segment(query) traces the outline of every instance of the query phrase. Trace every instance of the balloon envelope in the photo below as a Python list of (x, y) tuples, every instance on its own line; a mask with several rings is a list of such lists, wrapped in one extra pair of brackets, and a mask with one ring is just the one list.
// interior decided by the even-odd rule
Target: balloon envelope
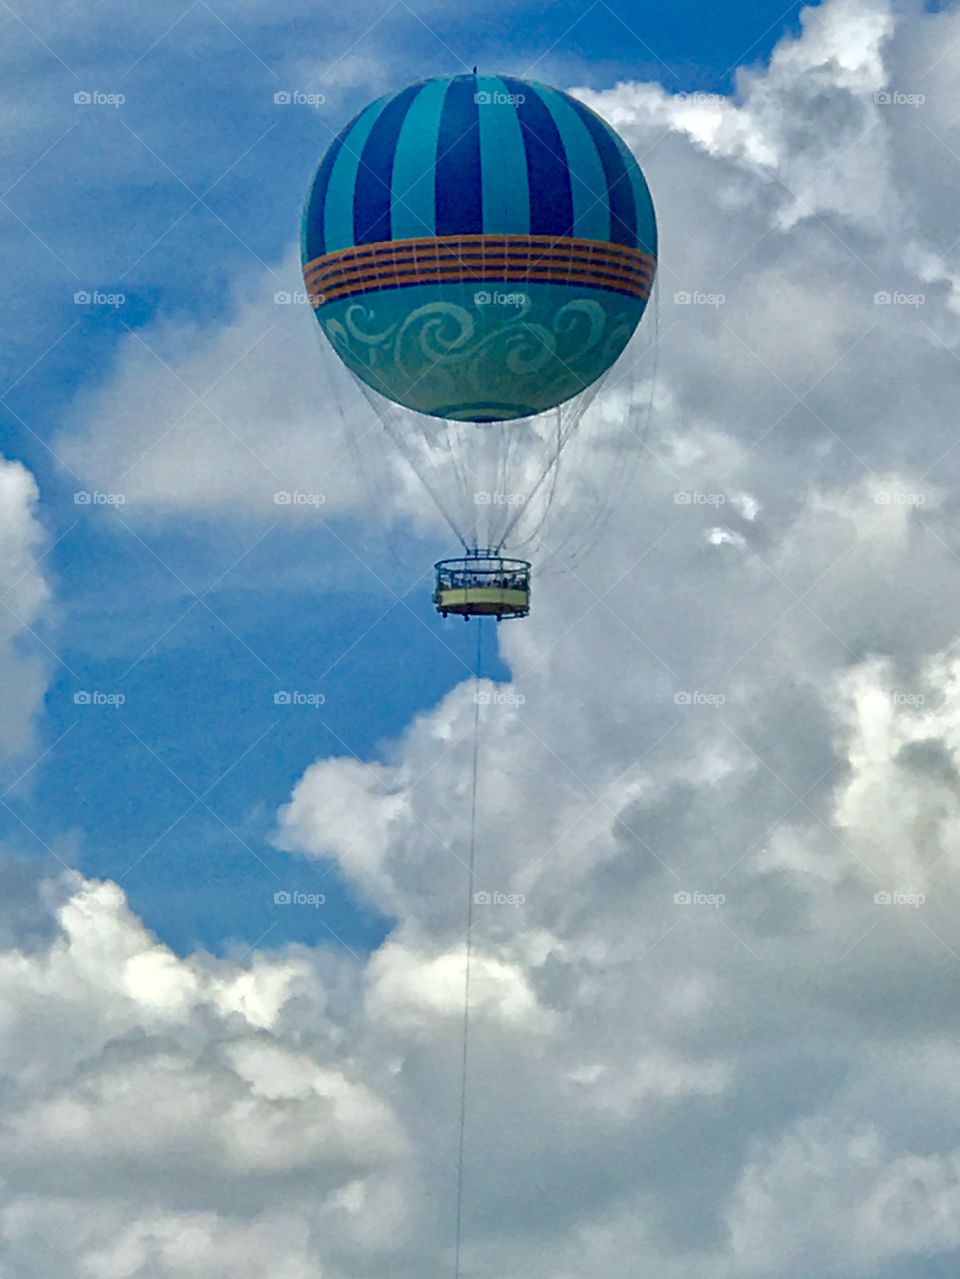
[(652, 200), (640, 166), (616, 131), (582, 103), (557, 89), (505, 76), (461, 75), (428, 79), (377, 100), (358, 114), (331, 144), (314, 177), (302, 220), (302, 255), (306, 285), (323, 331), (353, 375), (393, 402), (429, 415), (455, 421), (492, 422), (531, 417), (575, 397), (602, 376), (622, 352), (646, 309), (656, 268), (657, 232)]

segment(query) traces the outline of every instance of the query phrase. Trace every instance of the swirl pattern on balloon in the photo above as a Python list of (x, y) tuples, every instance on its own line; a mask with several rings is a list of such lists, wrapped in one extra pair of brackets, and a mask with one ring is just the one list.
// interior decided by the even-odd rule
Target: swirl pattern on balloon
[[(586, 389), (621, 354), (637, 323), (636, 305), (632, 300), (605, 293), (571, 298), (569, 287), (542, 285), (528, 290), (518, 304), (475, 303), (471, 306), (454, 303), (434, 289), (422, 287), (370, 295), (363, 303), (333, 304), (325, 308), (320, 320), (335, 349), (353, 373), (376, 391), (405, 406), (431, 415), (466, 420), (504, 420), (531, 416)], [(476, 296), (497, 297), (496, 286)]]

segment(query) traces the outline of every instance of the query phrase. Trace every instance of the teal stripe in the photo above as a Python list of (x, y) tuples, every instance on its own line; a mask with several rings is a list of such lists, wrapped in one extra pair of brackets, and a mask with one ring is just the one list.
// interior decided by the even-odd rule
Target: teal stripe
[(353, 127), (346, 135), (331, 172), (324, 209), (324, 231), (325, 253), (354, 246), (354, 201), (356, 180), (364, 145), (375, 122), (393, 95), (389, 95), (372, 103), (358, 117)]
[(394, 160), (392, 187), (391, 216), (393, 239), (403, 239), (433, 236), (436, 231), (436, 201), (435, 178), (436, 142), (439, 129), (439, 120), (448, 83), (446, 77), (427, 80), (409, 108), (399, 134)]
[(633, 191), (637, 226), (637, 247), (643, 251), (657, 256), (657, 228), (652, 198), (641, 168), (631, 150), (617, 132), (611, 129), (625, 163)]
[(656, 257), (658, 253), (658, 235), (655, 211), (650, 190), (639, 166), (637, 166), (633, 172), (638, 221), (638, 247)]
[(603, 167), (595, 145), (585, 124), (564, 95), (548, 86), (537, 83), (535, 87), (540, 97), (548, 107), (562, 139), (570, 171), (574, 221), (573, 236), (594, 240), (610, 241), (610, 210), (607, 194), (607, 183)]
[(502, 80), (494, 76), (477, 76), (477, 93), (489, 96), (481, 98), (478, 113), (481, 159), (483, 226), (484, 234), (530, 234), (530, 197), (526, 157), (521, 129), (515, 106), (508, 99), (508, 91)]

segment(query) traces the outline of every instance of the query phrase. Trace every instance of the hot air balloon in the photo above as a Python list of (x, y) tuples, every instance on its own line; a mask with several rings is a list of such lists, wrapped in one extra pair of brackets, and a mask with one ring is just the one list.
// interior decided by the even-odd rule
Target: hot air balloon
[(559, 90), (519, 78), (470, 74), (429, 78), (376, 100), (346, 125), (327, 150), (314, 176), (304, 210), (301, 245), (305, 284), (322, 331), (382, 419), (384, 428), (421, 479), (464, 546), (465, 556), (438, 563), (434, 603), (443, 615), (521, 617), (530, 609), (530, 562), (503, 555), (531, 497), (542, 493), (582, 415), (642, 320), (656, 273), (657, 227), (649, 189), (636, 159), (615, 130), (583, 103)]

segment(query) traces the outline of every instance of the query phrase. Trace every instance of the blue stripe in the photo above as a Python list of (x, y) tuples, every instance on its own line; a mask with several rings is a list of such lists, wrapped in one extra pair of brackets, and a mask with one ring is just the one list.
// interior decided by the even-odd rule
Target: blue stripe
[(354, 194), (354, 244), (383, 242), (392, 239), (391, 208), (394, 158), (401, 129), (410, 106), (420, 91), (422, 85), (417, 83), (402, 90), (387, 102), (372, 128), (364, 146)]
[(605, 122), (582, 103), (571, 97), (570, 102), (588, 128), (603, 167), (607, 188), (607, 197), (611, 216), (610, 241), (636, 247), (638, 243), (636, 210), (633, 189), (625, 159), (618, 145), (619, 139)]
[(460, 234), (575, 236), (582, 239), (628, 245), (657, 256), (657, 229), (654, 207), (642, 170), (620, 136), (588, 107), (558, 90), (510, 77), (464, 75), (429, 79), (373, 102), (338, 133), (317, 168), (301, 220), (301, 247), (305, 262), (356, 244)]
[(548, 107), (560, 134), (570, 173), (573, 204), (573, 235), (590, 240), (609, 241), (611, 223), (606, 178), (596, 146), (582, 119), (573, 108), (567, 95), (538, 83), (537, 91)]
[(530, 234), (530, 199), (526, 159), (521, 129), (514, 105), (508, 99), (508, 88), (499, 77), (477, 77), (478, 94), (482, 96), (478, 113), (481, 153), (483, 214), (482, 229), (487, 234)]
[(343, 136), (343, 143), (335, 159), (328, 185), (324, 211), (324, 231), (325, 251), (330, 252), (354, 246), (354, 195), (358, 169), (363, 148), (370, 131), (389, 99), (382, 98), (369, 105), (355, 120), (352, 126)]
[(327, 252), (324, 234), (324, 213), (330, 179), (334, 164), (348, 134), (358, 118), (357, 114), (341, 130), (327, 150), (315, 173), (309, 196), (304, 208), (301, 226), (301, 253), (304, 264)]
[(657, 228), (655, 212), (650, 191), (641, 168), (629, 147), (616, 132), (614, 136), (625, 160), (632, 185), (636, 215), (636, 225), (637, 247), (655, 257), (657, 256)]
[(440, 236), (455, 234), (480, 234), (483, 230), (481, 159), (476, 76), (468, 75), (451, 78), (444, 100), (437, 138), (435, 181), (436, 215), (436, 234)]
[(530, 233), (570, 237), (573, 227), (573, 202), (570, 174), (560, 133), (546, 104), (531, 84), (504, 76), (502, 81), (516, 98), (517, 112), (523, 135), (531, 200)]
[(391, 203), (392, 238), (401, 239), (429, 237), (436, 234), (435, 164), (437, 131), (447, 85), (447, 78), (434, 78), (424, 82), (406, 114), (398, 139), (394, 160)]

